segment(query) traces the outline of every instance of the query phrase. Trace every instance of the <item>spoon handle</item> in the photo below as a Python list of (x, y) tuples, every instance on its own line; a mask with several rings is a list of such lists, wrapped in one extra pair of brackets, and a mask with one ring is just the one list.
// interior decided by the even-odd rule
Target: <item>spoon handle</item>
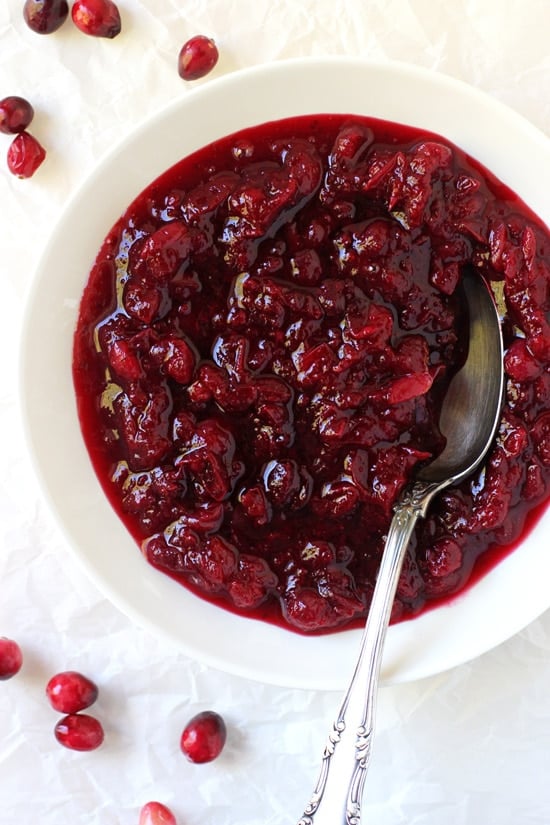
[(429, 503), (439, 485), (417, 482), (411, 487), (406, 489), (397, 502), (387, 538), (354, 673), (325, 746), (318, 780), (310, 800), (298, 825), (360, 825), (363, 789), (370, 761), (375, 715), (378, 682), (384, 644), (398, 581), (410, 538), (418, 518), (425, 515)]

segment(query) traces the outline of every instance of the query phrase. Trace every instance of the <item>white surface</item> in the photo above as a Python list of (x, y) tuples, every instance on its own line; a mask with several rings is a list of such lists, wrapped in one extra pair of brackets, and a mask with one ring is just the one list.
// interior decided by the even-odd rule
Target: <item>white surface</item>
[[(85, 449), (77, 416), (71, 370), (72, 341), (82, 292), (93, 262), (109, 228), (144, 187), (182, 157), (217, 138), (250, 125), (309, 112), (354, 112), (419, 126), (444, 135), (487, 166), (529, 204), (550, 226), (550, 206), (547, 184), (538, 171), (550, 167), (550, 140), (523, 118), (477, 90), (436, 73), (394, 62), (375, 63), (335, 57), (281, 62), (227, 74), (171, 104), (122, 141), (97, 166), (67, 204), (48, 243), (33, 280), (23, 326), (22, 382), (24, 419), (36, 465), (51, 504), (69, 541), (98, 585), (131, 618), (177, 643), (187, 654), (229, 672), (288, 687), (345, 689), (359, 645), (360, 631), (310, 638), (224, 612), (188, 592), (167, 576), (150, 569), (100, 489)], [(390, 628), (384, 656), (382, 679), (395, 683), (434, 674), (471, 659), (517, 632), (550, 606), (550, 564), (546, 536), (550, 527), (550, 509), (524, 544), (481, 583), (441, 609), (428, 612), (419, 619)], [(89, 213), (88, 204), (101, 204), (106, 208)], [(284, 98), (275, 96), (280, 88), (286, 89)], [(533, 583), (532, 569), (540, 571)], [(525, 148), (517, 157), (516, 146)]]
[[(197, 31), (216, 37), (222, 54), (214, 75), (283, 58), (331, 53), (405, 60), (472, 83), (525, 116), (550, 135), (550, 60), (549, 56), (550, 6), (546, 0), (444, 2), (384, 0), (369, 2), (233, 0), (120, 2), (125, 32), (112, 42), (87, 39), (69, 24), (47, 39), (25, 29), (19, 0), (9, 0), (0, 7), (0, 93), (29, 96), (37, 111), (32, 130), (50, 152), (46, 163), (31, 181), (19, 181), (0, 173), (2, 292), (0, 435), (3, 461), (0, 476), (0, 634), (18, 638), (27, 657), (20, 675), (0, 685), (0, 823), (85, 823), (133, 825), (141, 804), (154, 797), (172, 806), (182, 825), (291, 825), (297, 820), (313, 785), (321, 749), (339, 696), (333, 693), (268, 687), (197, 664), (169, 644), (135, 627), (103, 597), (79, 567), (41, 501), (23, 446), (16, 403), (14, 342), (20, 331), (24, 296), (35, 266), (63, 206), (103, 153), (147, 116), (188, 91), (174, 68), (180, 44)], [(548, 613), (491, 653), (440, 676), (382, 690), (375, 757), (367, 785), (365, 820), (382, 825), (486, 825), (546, 825), (550, 820), (550, 788), (547, 769), (550, 729), (547, 685), (550, 678), (550, 617)], [(71, 667), (96, 678), (102, 695), (95, 709), (106, 727), (106, 745), (91, 755), (71, 753), (57, 746), (51, 733), (57, 717), (44, 700), (44, 685), (53, 672)], [(227, 749), (218, 761), (206, 766), (189, 766), (178, 751), (179, 733), (190, 714), (210, 706), (225, 715), (230, 729)]]

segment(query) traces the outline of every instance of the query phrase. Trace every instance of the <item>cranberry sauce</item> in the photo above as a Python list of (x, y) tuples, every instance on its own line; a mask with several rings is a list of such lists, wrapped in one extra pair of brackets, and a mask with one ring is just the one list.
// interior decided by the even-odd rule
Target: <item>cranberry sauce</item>
[(431, 460), (445, 444), (437, 425), (441, 401), (451, 376), (465, 357), (464, 312), (460, 283), (464, 267), (475, 267), (491, 284), (502, 312), (506, 349), (507, 397), (500, 430), (485, 467), (466, 483), (441, 495), (413, 537), (397, 592), (393, 620), (405, 619), (465, 587), (482, 564), (486, 568), (515, 544), (543, 506), (550, 491), (550, 234), (512, 193), (457, 148), (436, 136), (393, 124), (356, 117), (322, 115), (266, 124), (218, 141), (177, 164), (140, 194), (104, 240), (83, 296), (74, 347), (74, 379), (82, 430), (93, 464), (110, 501), (151, 564), (202, 595), (238, 612), (285, 624), (298, 631), (324, 632), (356, 623), (367, 611), (395, 499), (419, 463)]

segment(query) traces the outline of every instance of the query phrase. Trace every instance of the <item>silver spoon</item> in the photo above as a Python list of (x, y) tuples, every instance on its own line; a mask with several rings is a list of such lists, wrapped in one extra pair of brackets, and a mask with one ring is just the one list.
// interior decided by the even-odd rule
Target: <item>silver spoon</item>
[(417, 473), (414, 481), (404, 489), (396, 503), (384, 550), (355, 670), (326, 743), (317, 784), (298, 825), (360, 825), (363, 790), (370, 760), (374, 726), (376, 698), (384, 643), (399, 577), (411, 534), (419, 517), (424, 517), (434, 496), (448, 486), (462, 481), (480, 465), (494, 438), (500, 419), (504, 388), (503, 347), (499, 317), (494, 301), (483, 279), (476, 272), (465, 272), (463, 283), (469, 315), (469, 344), (466, 362), (452, 379), (444, 400), (440, 418), (440, 428), (446, 439), (446, 446), (441, 454)]

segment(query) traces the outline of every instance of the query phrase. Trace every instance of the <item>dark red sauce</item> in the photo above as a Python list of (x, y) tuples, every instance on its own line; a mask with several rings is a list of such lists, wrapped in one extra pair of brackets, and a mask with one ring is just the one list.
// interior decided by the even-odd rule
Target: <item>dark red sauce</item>
[(446, 140), (408, 127), (357, 117), (322, 115), (266, 124), (223, 139), (176, 164), (139, 195), (106, 237), (85, 288), (74, 344), (74, 380), (83, 435), (96, 471), (111, 503), (151, 564), (202, 595), (232, 610), (303, 631), (324, 632), (356, 624), (367, 612), (394, 501), (419, 462), (429, 461), (445, 444), (438, 428), (439, 409), (448, 381), (465, 356), (464, 310), (459, 287), (465, 267), (474, 267), (491, 283), (501, 310), (506, 349), (507, 395), (501, 427), (484, 469), (463, 485), (440, 496), (412, 540), (397, 593), (393, 621), (408, 618), (460, 591), (513, 548), (545, 508), (550, 486), (550, 237), (547, 229), (505, 186)]

